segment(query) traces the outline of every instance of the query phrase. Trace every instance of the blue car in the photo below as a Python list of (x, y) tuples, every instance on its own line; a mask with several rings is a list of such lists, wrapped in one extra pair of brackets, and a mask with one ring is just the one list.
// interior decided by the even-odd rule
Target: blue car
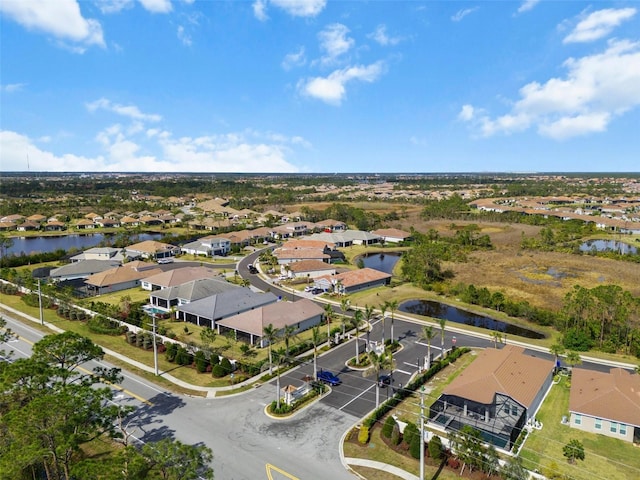
[(335, 386), (341, 384), (341, 380), (335, 375), (329, 371), (324, 370), (320, 370), (317, 374), (317, 376), (318, 380), (323, 382), (331, 386)]

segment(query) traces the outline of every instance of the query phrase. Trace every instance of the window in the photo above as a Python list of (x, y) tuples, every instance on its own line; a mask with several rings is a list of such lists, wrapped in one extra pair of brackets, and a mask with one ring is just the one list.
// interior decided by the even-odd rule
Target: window
[(581, 425), (581, 421), (582, 419), (580, 414), (575, 414), (574, 419), (574, 424), (579, 425)]
[(611, 422), (610, 426), (610, 430), (612, 433), (616, 433), (617, 432), (618, 424), (615, 422)]
[(596, 418), (595, 421), (595, 429), (597, 430), (601, 430), (602, 428), (602, 420), (598, 418)]
[(621, 435), (625, 435), (627, 434), (626, 425), (624, 424), (619, 424), (619, 434)]
[(512, 405), (511, 408), (511, 414), (515, 416), (519, 415), (518, 414), (518, 407), (516, 405)]

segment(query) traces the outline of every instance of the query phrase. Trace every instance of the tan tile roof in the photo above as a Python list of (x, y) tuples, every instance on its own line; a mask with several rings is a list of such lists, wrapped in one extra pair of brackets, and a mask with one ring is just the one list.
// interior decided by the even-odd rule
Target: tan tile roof
[[(163, 271), (159, 268), (143, 269), (137, 268), (135, 266), (143, 262), (130, 262), (122, 266), (92, 275), (84, 282), (97, 287), (103, 287), (111, 285), (115, 285), (128, 282), (135, 280), (139, 280), (159, 272)], [(148, 266), (153, 264), (144, 264)]]
[(315, 248), (323, 250), (326, 245), (330, 248), (335, 248), (335, 243), (327, 242), (318, 240), (304, 239), (293, 239), (285, 242), (280, 248), (284, 250), (304, 248)]
[(219, 272), (211, 268), (203, 267), (188, 267), (184, 268), (178, 268), (148, 276), (144, 280), (147, 282), (164, 287), (168, 287), (181, 285), (194, 280), (212, 278), (217, 277)]
[(168, 250), (172, 250), (177, 248), (175, 246), (161, 242), (150, 240), (141, 242), (126, 247), (125, 250), (130, 251), (147, 253), (152, 254), (159, 252), (163, 252)]
[(300, 259), (329, 259), (331, 255), (325, 254), (321, 250), (314, 248), (290, 249), (285, 250), (278, 248), (273, 251), (273, 255), (279, 259), (293, 259), (291, 260)]
[(282, 301), (273, 303), (220, 320), (216, 322), (219, 325), (235, 329), (255, 335), (262, 336), (264, 326), (273, 325), (276, 330), (280, 330), (289, 325), (294, 325), (308, 319), (323, 314), (324, 309), (311, 300), (306, 299), (303, 299), (293, 302)]
[(361, 268), (363, 269), (352, 270), (334, 275), (330, 276), (324, 276), (319, 278), (325, 278), (330, 281), (335, 280), (340, 280), (343, 286), (347, 288), (362, 284), (385, 279), (390, 278), (392, 275), (370, 268)]
[(311, 271), (330, 270), (335, 270), (335, 266), (318, 260), (310, 259), (308, 260), (303, 260), (292, 263), (289, 267), (291, 271), (295, 273)]
[(590, 370), (574, 368), (572, 372), (571, 388), (569, 402), (569, 411), (587, 415), (598, 418), (612, 420), (640, 427), (640, 375), (631, 373), (621, 368), (614, 368), (608, 373), (599, 372)]
[(524, 406), (529, 408), (554, 366), (553, 361), (524, 354), (524, 348), (508, 345), (501, 349), (487, 348), (480, 353), (477, 359), (466, 368), (442, 393), (449, 395), (454, 395), (484, 404), (491, 404), (496, 393), (506, 394)]

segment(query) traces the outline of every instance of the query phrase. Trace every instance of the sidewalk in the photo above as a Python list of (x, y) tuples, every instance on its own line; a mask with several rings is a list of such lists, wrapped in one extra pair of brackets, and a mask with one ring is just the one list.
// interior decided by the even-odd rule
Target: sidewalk
[(405, 480), (419, 480), (418, 476), (412, 474), (395, 466), (371, 460), (361, 458), (345, 457), (343, 462), (347, 465), (360, 466), (371, 468), (390, 473)]

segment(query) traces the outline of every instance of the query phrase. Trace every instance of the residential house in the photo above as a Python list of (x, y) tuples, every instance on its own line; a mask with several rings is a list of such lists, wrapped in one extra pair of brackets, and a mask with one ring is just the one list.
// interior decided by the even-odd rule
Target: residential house
[(321, 276), (332, 275), (336, 274), (336, 267), (323, 261), (310, 259), (312, 260), (306, 260), (298, 261), (288, 264), (289, 274), (295, 278), (314, 279)]
[(80, 230), (93, 229), (97, 226), (96, 225), (92, 220), (84, 218), (79, 220), (75, 223), (75, 227)]
[(151, 240), (147, 240), (142, 242), (125, 247), (126, 254), (132, 258), (155, 259), (171, 258), (180, 252), (180, 248), (173, 245)]
[(161, 272), (145, 278), (141, 282), (142, 289), (152, 291), (159, 290), (183, 284), (192, 280), (217, 277), (220, 273), (212, 268), (204, 267), (185, 267), (181, 268), (174, 268), (170, 270)]
[(271, 292), (263, 293), (254, 292), (248, 288), (241, 287), (237, 289), (233, 289), (180, 306), (176, 312), (176, 318), (181, 321), (188, 322), (205, 327), (214, 328), (217, 321), (275, 302), (279, 299)]
[(347, 230), (342, 232), (331, 233), (323, 232), (310, 235), (306, 238), (313, 240), (318, 240), (333, 243), (338, 247), (347, 247), (353, 245), (369, 245), (379, 243), (381, 238), (380, 236), (373, 233), (356, 230)]
[(154, 290), (150, 295), (150, 304), (155, 307), (168, 313), (173, 307), (177, 307), (208, 297), (216, 295), (225, 291), (242, 288), (220, 278), (202, 278), (177, 285), (172, 286), (159, 290)]
[(632, 373), (621, 368), (613, 368), (607, 373), (590, 370), (573, 368), (571, 378), (571, 387), (569, 401), (570, 427), (593, 433), (597, 433), (629, 442), (640, 443), (640, 375)]
[(119, 248), (107, 247), (94, 247), (88, 249), (81, 253), (70, 258), (72, 263), (90, 260), (111, 261), (123, 263), (125, 259), (124, 250)]
[(387, 243), (400, 243), (408, 240), (411, 238), (411, 234), (405, 231), (393, 228), (382, 229), (374, 230), (372, 233), (381, 237), (381, 240)]
[(27, 220), (17, 226), (17, 231), (36, 231), (40, 229), (40, 224), (36, 222), (28, 220)]
[(188, 243), (182, 246), (181, 249), (182, 253), (203, 256), (226, 256), (231, 250), (231, 242), (227, 237), (221, 236), (205, 236), (193, 242)]
[(463, 426), (467, 425), (479, 431), (484, 441), (509, 451), (529, 419), (533, 419), (552, 383), (554, 367), (554, 361), (524, 354), (524, 347), (509, 345), (501, 349), (487, 348), (457, 377), (448, 385), (430, 408), (429, 417), (429, 425), (434, 428), (446, 431), (459, 431)]
[(85, 282), (88, 291), (95, 295), (123, 290), (140, 286), (142, 279), (163, 271), (155, 264), (147, 263), (140, 261), (132, 261), (119, 266), (90, 276)]
[(363, 269), (352, 270), (328, 276), (322, 276), (315, 279), (314, 286), (325, 291), (332, 291), (343, 294), (348, 294), (367, 289), (387, 285), (390, 283), (392, 275), (381, 271), (369, 268), (361, 268)]
[(88, 260), (76, 261), (75, 262), (53, 269), (49, 273), (49, 278), (55, 282), (60, 282), (81, 279), (88, 279), (93, 275), (113, 269), (121, 265), (120, 261), (113, 259), (99, 260), (92, 259)]
[(323, 317), (324, 309), (314, 302), (308, 299), (303, 299), (293, 302), (283, 301), (272, 303), (225, 318), (216, 322), (216, 327), (219, 335), (229, 331), (234, 332), (236, 339), (265, 348), (269, 343), (264, 337), (264, 327), (271, 325), (280, 335), (286, 327), (295, 326), (293, 333), (296, 334), (309, 329), (321, 323)]

